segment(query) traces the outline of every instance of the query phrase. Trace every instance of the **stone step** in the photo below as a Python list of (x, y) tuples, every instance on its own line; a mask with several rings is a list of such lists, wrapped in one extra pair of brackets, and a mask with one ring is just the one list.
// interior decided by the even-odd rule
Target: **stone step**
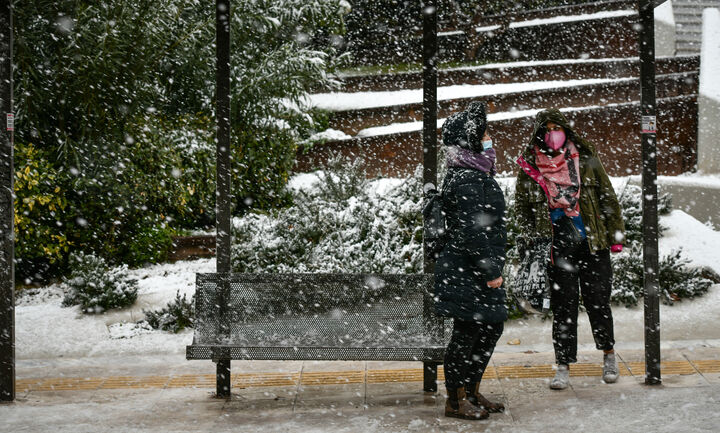
[(673, 11), (677, 13), (677, 12), (682, 11), (701, 11), (706, 8), (719, 7), (720, 3), (707, 3), (702, 5), (696, 4), (691, 4), (677, 5), (673, 4)]
[(683, 13), (675, 12), (675, 21), (678, 22), (700, 22), (701, 20), (701, 14), (693, 12), (694, 13)]
[(676, 45), (677, 52), (679, 53), (681, 52), (690, 54), (694, 53), (695, 54), (699, 53), (701, 46), (701, 42), (694, 42), (678, 41)]
[(690, 55), (697, 54), (700, 50), (702, 35), (702, 16), (704, 8), (720, 7), (720, 0), (673, 0), (672, 6), (676, 25), (676, 55)]
[(693, 31), (688, 31), (678, 30), (676, 34), (678, 38), (701, 39), (702, 34), (701, 32)]
[(689, 23), (685, 24), (677, 24), (675, 28), (679, 31), (690, 31), (700, 33), (702, 32), (702, 27), (701, 23)]
[(680, 0), (673, 0), (672, 4), (673, 10), (680, 8), (688, 8), (690, 7), (695, 8), (699, 8), (716, 7), (720, 6), (720, 1), (707, 1), (685, 0), (686, 1)]

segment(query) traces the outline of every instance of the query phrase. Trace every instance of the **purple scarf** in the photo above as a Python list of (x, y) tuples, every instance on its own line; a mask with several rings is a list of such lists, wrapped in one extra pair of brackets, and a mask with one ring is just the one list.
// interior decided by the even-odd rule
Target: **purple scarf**
[(487, 173), (494, 176), (496, 172), (495, 170), (496, 152), (494, 148), (492, 148), (480, 153), (467, 149), (461, 148), (457, 146), (449, 146), (447, 153), (447, 161), (448, 167), (467, 168), (475, 169)]

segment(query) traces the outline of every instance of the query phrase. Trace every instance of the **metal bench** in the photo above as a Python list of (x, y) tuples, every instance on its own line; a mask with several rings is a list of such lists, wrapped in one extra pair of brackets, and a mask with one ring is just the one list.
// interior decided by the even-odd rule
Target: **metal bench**
[(424, 390), (436, 392), (437, 367), (442, 361), (446, 343), (443, 320), (435, 314), (432, 297), (434, 276), (430, 274), (226, 274), (198, 274), (195, 299), (196, 319), (193, 343), (187, 347), (186, 357), (190, 360), (211, 360), (217, 364), (217, 395), (224, 398), (230, 395), (230, 360), (375, 360), (420, 361), (424, 362)]

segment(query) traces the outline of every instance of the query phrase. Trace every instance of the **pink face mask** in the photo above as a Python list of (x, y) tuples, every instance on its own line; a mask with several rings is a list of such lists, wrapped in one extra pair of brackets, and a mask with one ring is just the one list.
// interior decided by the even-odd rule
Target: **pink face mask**
[(558, 130), (554, 130), (546, 133), (544, 137), (544, 140), (548, 147), (554, 150), (558, 150), (563, 146), (566, 140), (566, 136), (564, 131)]

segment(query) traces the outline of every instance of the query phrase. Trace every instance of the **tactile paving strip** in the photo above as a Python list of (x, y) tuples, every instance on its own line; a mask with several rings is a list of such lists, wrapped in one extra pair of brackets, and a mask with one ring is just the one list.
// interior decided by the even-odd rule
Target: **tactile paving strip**
[(691, 360), (690, 362), (702, 373), (720, 373), (720, 360)]
[[(16, 392), (68, 391), (110, 389), (153, 389), (176, 388), (215, 388), (217, 379), (214, 374), (196, 375), (188, 374), (167, 376), (133, 376), (38, 378), (40, 379), (26, 378), (16, 380)], [(421, 382), (423, 378), (422, 368), (412, 369), (331, 371), (325, 372), (243, 373), (231, 375), (232, 387), (241, 388), (281, 386), (313, 385), (359, 384), (364, 383), (371, 384), (401, 382)], [(484, 378), (512, 379), (543, 378), (553, 377), (554, 373), (553, 365), (509, 365), (496, 367), (488, 366)], [(702, 373), (720, 373), (720, 360), (693, 360), (691, 361), (669, 361), (661, 363), (661, 372), (665, 375), (684, 375)], [(571, 376), (600, 376), (602, 371), (601, 364), (572, 364), (570, 371)], [(645, 364), (641, 362), (620, 362), (618, 366), (622, 376), (643, 376), (645, 371)], [(438, 378), (441, 382), (444, 378), (442, 365), (438, 369)]]

